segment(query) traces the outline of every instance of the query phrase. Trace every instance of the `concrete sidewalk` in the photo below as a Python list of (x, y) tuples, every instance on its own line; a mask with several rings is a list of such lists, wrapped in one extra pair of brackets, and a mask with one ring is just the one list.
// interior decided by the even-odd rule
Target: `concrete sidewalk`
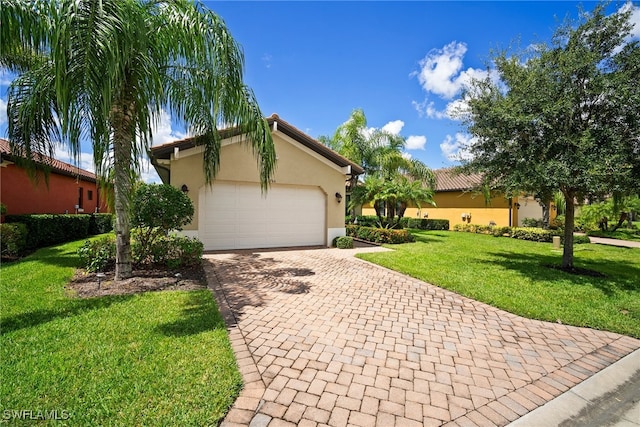
[(567, 427), (640, 426), (640, 349), (632, 353), (542, 406), (510, 424), (510, 427), (559, 426)]
[(616, 239), (596, 237), (589, 236), (591, 243), (597, 244), (601, 244), (614, 246), (634, 248), (640, 248), (640, 242)]
[[(227, 325), (245, 386), (222, 425), (281, 426), (309, 425), (354, 426), (481, 426), (508, 425), (570, 390), (569, 398), (589, 399), (576, 386), (639, 348), (640, 340), (612, 333), (522, 318), (387, 269), (353, 258), (357, 250), (378, 251), (384, 247), (348, 250), (328, 249), (256, 253), (249, 252), (205, 255), (205, 271)], [(621, 378), (634, 376), (630, 366), (635, 364), (636, 353), (618, 364)], [(561, 404), (545, 411), (557, 412)], [(576, 415), (565, 412), (565, 419)]]

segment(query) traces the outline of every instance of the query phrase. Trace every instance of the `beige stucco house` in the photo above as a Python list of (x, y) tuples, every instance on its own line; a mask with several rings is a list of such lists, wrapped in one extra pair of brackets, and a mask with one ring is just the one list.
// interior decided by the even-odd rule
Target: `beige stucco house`
[(206, 185), (203, 170), (203, 148), (195, 144), (192, 138), (153, 147), (151, 151), (152, 162), (163, 182), (185, 190), (194, 204), (195, 212), (193, 221), (183, 229), (183, 233), (200, 239), (207, 250), (215, 250), (302, 246), (330, 245), (334, 237), (345, 235), (345, 183), (351, 176), (363, 173), (362, 168), (338, 154), (275, 115), (267, 118), (273, 137), (277, 159), (276, 173), (266, 194), (261, 192), (256, 160), (247, 144), (242, 144), (243, 136), (233, 131), (224, 131), (225, 138), (222, 142), (220, 168), (212, 186)]

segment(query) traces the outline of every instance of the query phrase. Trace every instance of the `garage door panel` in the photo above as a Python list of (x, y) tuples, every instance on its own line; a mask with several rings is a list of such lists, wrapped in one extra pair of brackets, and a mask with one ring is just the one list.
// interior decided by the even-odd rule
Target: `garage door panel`
[(325, 244), (326, 223), (325, 219), (326, 197), (318, 187), (299, 187), (272, 185), (265, 196), (257, 184), (218, 182), (211, 188), (201, 190), (199, 207), (199, 235), (207, 250), (220, 249), (243, 249), (269, 247), (320, 245)]

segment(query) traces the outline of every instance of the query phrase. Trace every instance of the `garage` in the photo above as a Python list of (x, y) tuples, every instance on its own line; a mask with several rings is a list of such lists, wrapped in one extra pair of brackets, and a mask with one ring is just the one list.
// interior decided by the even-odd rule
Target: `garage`
[(327, 197), (320, 188), (311, 186), (282, 185), (272, 184), (267, 193), (263, 195), (258, 184), (250, 183), (217, 181), (212, 187), (203, 186), (199, 192), (199, 237), (204, 244), (206, 250), (216, 250), (326, 245), (326, 211)]

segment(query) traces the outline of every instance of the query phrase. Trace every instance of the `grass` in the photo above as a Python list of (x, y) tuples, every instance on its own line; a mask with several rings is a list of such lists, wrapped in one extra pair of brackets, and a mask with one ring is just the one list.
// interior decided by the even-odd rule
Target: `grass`
[(417, 242), (393, 246), (394, 252), (360, 254), (359, 257), (524, 317), (611, 331), (640, 338), (640, 249), (623, 248), (600, 245), (576, 245), (574, 251), (574, 266), (602, 272), (607, 277), (599, 278), (570, 274), (547, 266), (561, 264), (562, 252), (554, 249), (550, 243), (538, 243), (469, 233), (413, 231)]
[(589, 236), (610, 238), (617, 239), (635, 241), (640, 241), (640, 229), (629, 229), (621, 228), (615, 231), (603, 231), (599, 230), (591, 231), (587, 233)]
[(224, 415), (241, 389), (241, 379), (223, 322), (209, 290), (161, 292), (80, 300), (65, 295), (64, 286), (71, 278), (78, 262), (76, 251), (82, 241), (39, 250), (22, 261), (1, 266), (0, 297), (0, 409), (7, 410), (55, 411), (69, 417), (67, 423), (75, 425), (215, 425)]

